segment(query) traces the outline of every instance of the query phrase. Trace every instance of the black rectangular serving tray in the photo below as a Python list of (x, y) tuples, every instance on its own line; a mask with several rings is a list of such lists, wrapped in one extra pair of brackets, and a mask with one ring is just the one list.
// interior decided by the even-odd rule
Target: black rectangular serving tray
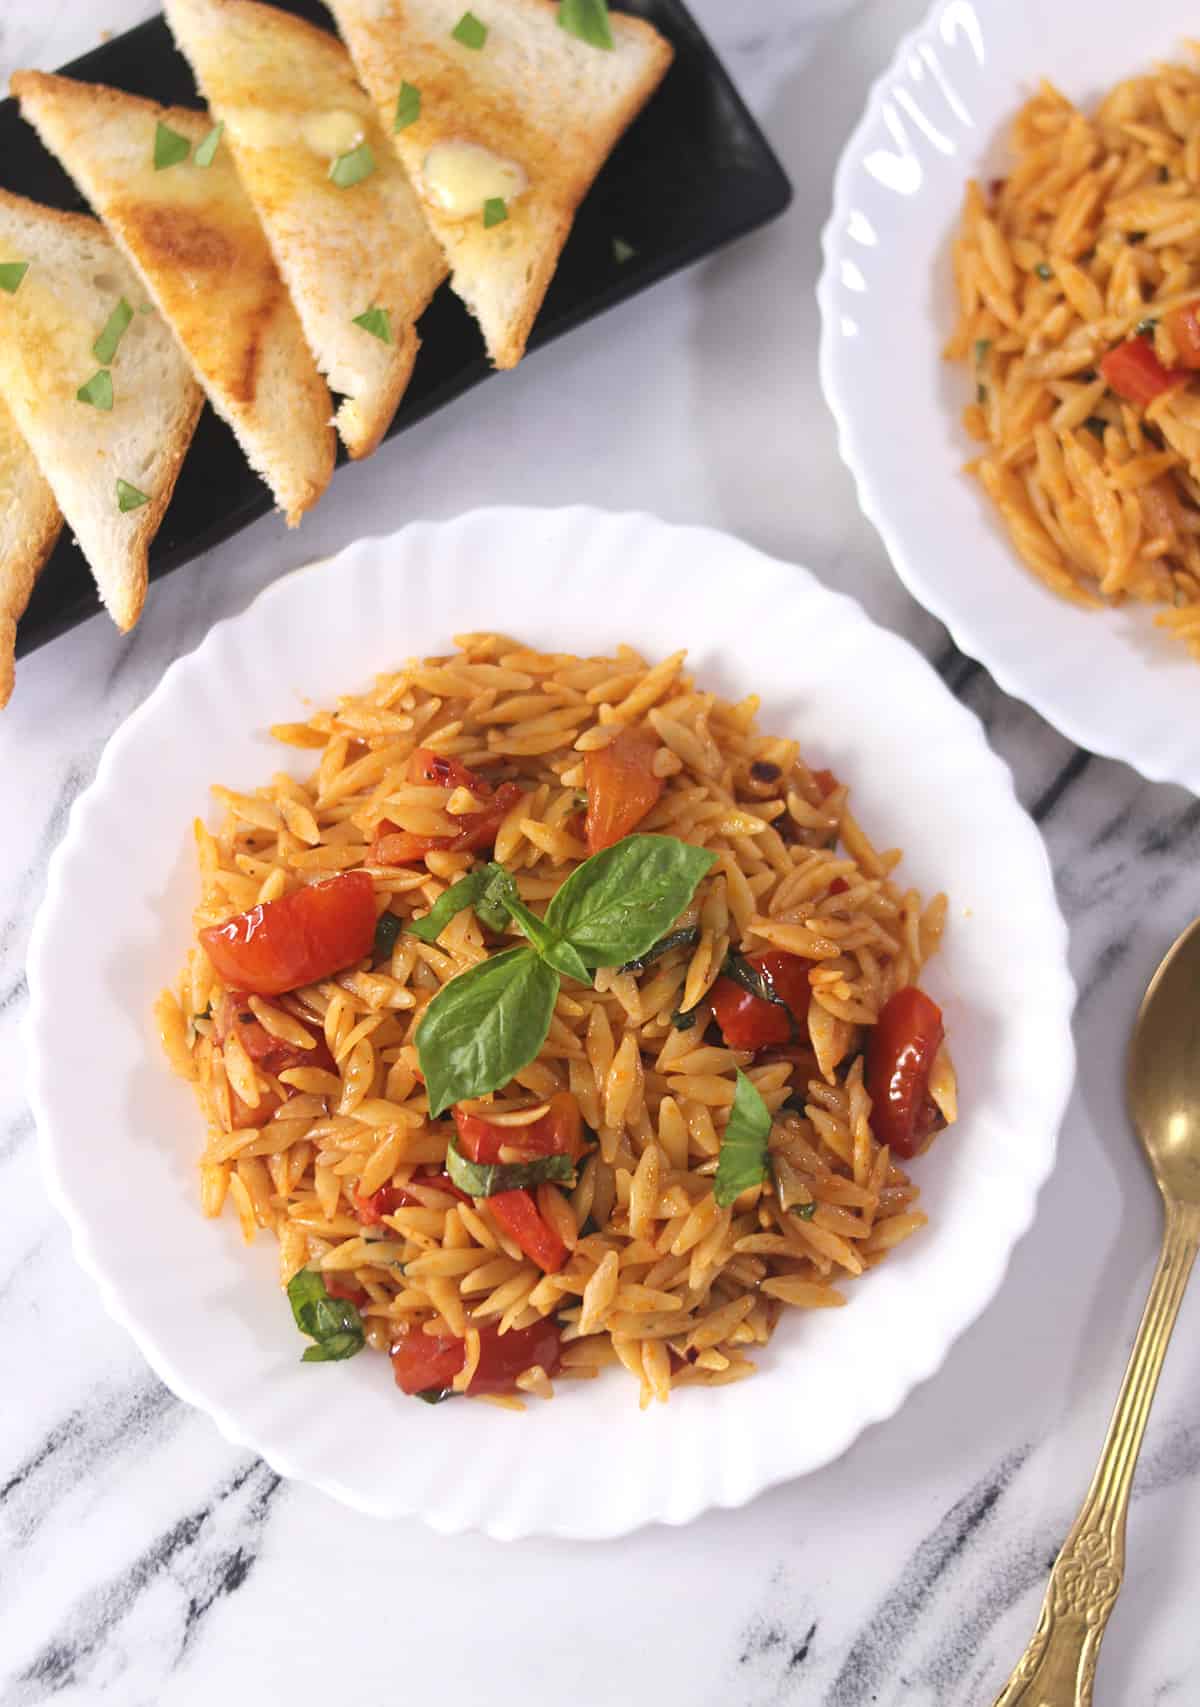
[[(614, 151), (580, 209), (528, 346), (533, 350), (782, 213), (792, 189), (778, 160), (709, 44), (680, 0), (622, 0), (622, 9), (650, 20), (675, 46), (675, 60), (664, 82)], [(229, 429), (206, 406), (150, 557), (150, 578), (157, 579), (241, 530), (272, 508), (268, 490), (248, 466)], [(410, 385), (387, 435), (392, 437), (492, 375), (476, 325), (447, 285), (442, 285), (420, 321), (421, 346)], [(67, 75), (111, 85), (167, 103), (201, 106), (191, 72), (161, 15), (107, 42), (62, 68)], [(78, 548), (65, 529), (17, 628), (18, 656), (48, 641), (101, 610), (94, 582)], [(87, 208), (70, 180), (9, 99), (0, 102), (0, 186), (63, 210)], [(276, 0), (283, 8), (332, 29), (331, 17), (316, 0)], [(618, 237), (635, 252), (623, 262), (613, 252)]]

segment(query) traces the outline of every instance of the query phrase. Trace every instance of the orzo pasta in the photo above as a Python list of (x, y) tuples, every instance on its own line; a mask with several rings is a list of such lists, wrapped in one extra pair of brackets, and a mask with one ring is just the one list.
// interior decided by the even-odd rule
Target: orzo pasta
[(314, 757), (305, 782), (282, 771), (251, 793), (217, 788), (221, 827), (195, 826), (203, 890), (185, 972), (158, 1005), (159, 1026), (172, 1065), (193, 1082), (209, 1127), (199, 1175), (204, 1213), (231, 1207), (247, 1241), (266, 1229), (278, 1239), (281, 1276), (313, 1360), (347, 1357), (366, 1345), (391, 1354), (398, 1386), (428, 1399), (467, 1392), (511, 1406), (619, 1363), (636, 1377), (643, 1405), (678, 1388), (742, 1379), (783, 1312), (842, 1305), (844, 1283), (872, 1267), (925, 1222), (904, 1164), (956, 1113), (956, 1087), (937, 1008), (916, 983), (944, 928), (945, 897), (926, 904), (896, 881), (899, 852), (877, 850), (851, 812), (845, 783), (806, 762), (794, 740), (755, 732), (756, 697), (729, 704), (691, 681), (681, 652), (652, 665), (626, 646), (605, 659), (543, 653), (498, 634), (469, 634), (451, 656), (418, 660), (275, 736)]
[(960, 316), (945, 354), (970, 366), (973, 397), (963, 415), (968, 432), (985, 447), (971, 467), (1000, 512), (1020, 557), (1054, 591), (1084, 604), (1120, 603), (1129, 598), (1166, 606), (1156, 619), (1200, 656), (1200, 153), (1200, 74), (1192, 66), (1169, 64), (1115, 86), (1089, 116), (1045, 82), (1014, 119), (1008, 174), (986, 186), (970, 182), (953, 254)]

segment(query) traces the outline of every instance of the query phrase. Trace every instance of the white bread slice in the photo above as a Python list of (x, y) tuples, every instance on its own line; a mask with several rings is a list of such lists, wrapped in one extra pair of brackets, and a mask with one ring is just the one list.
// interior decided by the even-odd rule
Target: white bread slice
[[(122, 631), (134, 626), (146, 593), (148, 549), (168, 504), (204, 399), (169, 328), (148, 302), (143, 286), (99, 222), (87, 216), (58, 212), (0, 190), (0, 262), (26, 261), (29, 268), (13, 295), (0, 291), (0, 391), (93, 571), (103, 602)], [(114, 407), (107, 412), (79, 401), (76, 393), (100, 368), (92, 346), (123, 296), (135, 312), (109, 365)], [(149, 502), (122, 513), (117, 498), (118, 478), (147, 495)]]
[(0, 401), (0, 709), (8, 703), (14, 685), (16, 624), (27, 604), (35, 582), (58, 537), (62, 523), (61, 513), (10, 411)]
[[(392, 138), (450, 262), (452, 287), (477, 318), (495, 366), (507, 369), (519, 360), (573, 221), (575, 211), (620, 136), (663, 78), (674, 51), (652, 26), (639, 19), (610, 14), (614, 50), (596, 48), (559, 28), (555, 0), (477, 0), (472, 9), (489, 32), (481, 50), (464, 47), (451, 33), (463, 15), (466, 0), (328, 0), (364, 84), (389, 127), (402, 81), (420, 91), (420, 117)], [(529, 181), (524, 191), (507, 202), (507, 220), (484, 229), (481, 210), (451, 218), (432, 198), (423, 172), (432, 147), (449, 141), (474, 143), (521, 167)]]
[[(362, 457), (377, 447), (408, 382), (419, 343), (414, 324), (448, 271), (444, 258), (371, 101), (358, 84), (349, 55), (334, 35), (257, 0), (169, 0), (165, 11), (176, 41), (190, 62), (214, 118), (221, 120), (240, 176), (254, 204), (313, 353), (334, 392), (345, 395), (335, 420), (351, 457)], [(362, 141), (372, 149), (376, 167), (368, 177), (345, 190), (329, 179), (331, 159)], [(354, 322), (373, 305), (386, 310), (392, 342), (385, 342)]]
[(30, 71), (13, 74), (10, 85), (26, 117), (61, 161), (127, 254), (183, 348), (217, 413), (233, 428), (252, 467), (263, 477), (292, 526), (320, 495), (332, 474), (335, 451), (331, 399), (316, 367), (258, 221), (227, 150), (219, 148), (210, 167), (197, 167), (192, 159), (156, 172), (153, 161), (157, 123), (161, 122), (196, 146), (212, 128), (207, 114), (157, 104), (110, 88)]

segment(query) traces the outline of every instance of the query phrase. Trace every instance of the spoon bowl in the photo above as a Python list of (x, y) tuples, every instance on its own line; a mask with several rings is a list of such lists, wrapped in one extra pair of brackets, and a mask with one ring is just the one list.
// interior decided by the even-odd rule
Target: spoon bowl
[(1200, 1205), (1200, 918), (1180, 935), (1160, 964), (1147, 989), (1137, 1015), (1130, 1044), (1127, 1073), (1127, 1097), (1131, 1117), (1164, 1199)]

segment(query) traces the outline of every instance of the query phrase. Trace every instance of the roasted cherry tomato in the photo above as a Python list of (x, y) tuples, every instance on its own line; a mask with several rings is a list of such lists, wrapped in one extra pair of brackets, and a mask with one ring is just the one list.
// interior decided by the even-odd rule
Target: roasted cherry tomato
[(519, 1189), (496, 1194), (487, 1199), (487, 1205), (498, 1225), (511, 1237), (526, 1256), (546, 1273), (555, 1273), (566, 1263), (568, 1251), (558, 1234), (541, 1213), (530, 1190)]
[(349, 1301), (360, 1307), (367, 1302), (367, 1293), (355, 1284), (348, 1274), (340, 1274), (336, 1271), (322, 1273), (327, 1293), (331, 1297)]
[(1177, 359), (1181, 367), (1191, 370), (1200, 369), (1200, 300), (1177, 308), (1166, 316), (1166, 323), (1177, 352)]
[(313, 1039), (313, 1047), (308, 1049), (273, 1036), (255, 1017), (249, 1006), (247, 993), (235, 991), (227, 994), (218, 1005), (214, 1018), (218, 1037), (222, 1042), (229, 1035), (236, 1035), (252, 1062), (266, 1073), (277, 1075), (290, 1068), (306, 1066), (332, 1072), (336, 1070), (334, 1061), (323, 1036), (306, 1025), (302, 1027)]
[(1170, 388), (1186, 380), (1188, 376), (1185, 370), (1167, 370), (1160, 362), (1150, 341), (1143, 337), (1134, 337), (1108, 352), (1099, 363), (1100, 371), (1108, 386), (1127, 401), (1143, 408)]
[(945, 1033), (941, 1010), (924, 992), (911, 985), (896, 992), (886, 1004), (868, 1038), (865, 1085), (872, 1102), (872, 1125), (877, 1138), (903, 1159), (917, 1156), (944, 1122), (928, 1091), (931, 1070)]
[(204, 929), (198, 934), (214, 967), (229, 988), (261, 995), (281, 994), (328, 977), (367, 956), (373, 948), (376, 921), (373, 881), (363, 872), (350, 872), (249, 909), (219, 926)]
[[(402, 1186), (388, 1185), (365, 1197), (356, 1191), (353, 1198), (354, 1208), (363, 1225), (377, 1225), (387, 1215), (402, 1207), (425, 1207), (420, 1197)], [(429, 1187), (464, 1202), (471, 1202), (469, 1196), (458, 1188), (443, 1171), (414, 1176), (413, 1184)]]
[(464, 787), (485, 804), (480, 811), (462, 815), (455, 834), (447, 836), (424, 836), (400, 829), (388, 819), (381, 820), (376, 829), (369, 856), (372, 864), (391, 866), (419, 861), (430, 851), (475, 851), (492, 846), (501, 823), (524, 793), (518, 784), (506, 782), (493, 791), (492, 785), (453, 758), (439, 755), (427, 749), (417, 749), (409, 760), (409, 778), (415, 783), (428, 783), (448, 789)]
[(651, 731), (644, 728), (625, 728), (608, 746), (585, 754), (584, 768), (587, 805), (585, 828), (589, 852), (593, 854), (614, 844), (632, 831), (656, 804), (664, 788), (664, 779), (654, 774), (653, 763), (660, 744)]
[(754, 994), (728, 976), (719, 977), (710, 992), (710, 1001), (727, 1047), (738, 1050), (756, 1050), (768, 1045), (786, 1044), (805, 1032), (811, 989), (808, 979), (808, 963), (799, 957), (782, 951), (773, 950), (745, 957), (749, 966), (764, 977), (781, 1001), (772, 1002)]
[[(561, 1352), (559, 1327), (553, 1318), (546, 1318), (527, 1328), (500, 1334), (495, 1323), (480, 1324), (480, 1359), (469, 1390), (473, 1394), (512, 1392), (517, 1375), (538, 1364), (552, 1377), (559, 1369)], [(391, 1354), (396, 1384), (410, 1395), (448, 1388), (465, 1361), (465, 1341), (445, 1335), (429, 1335), (417, 1328), (401, 1335), (393, 1345)]]
[(558, 1092), (550, 1099), (547, 1111), (536, 1123), (521, 1127), (502, 1127), (455, 1107), (454, 1114), (461, 1152), (472, 1162), (487, 1164), (499, 1161), (502, 1146), (522, 1153), (523, 1159), (564, 1153), (576, 1161), (583, 1152), (582, 1132), (583, 1125), (577, 1102), (569, 1092)]

